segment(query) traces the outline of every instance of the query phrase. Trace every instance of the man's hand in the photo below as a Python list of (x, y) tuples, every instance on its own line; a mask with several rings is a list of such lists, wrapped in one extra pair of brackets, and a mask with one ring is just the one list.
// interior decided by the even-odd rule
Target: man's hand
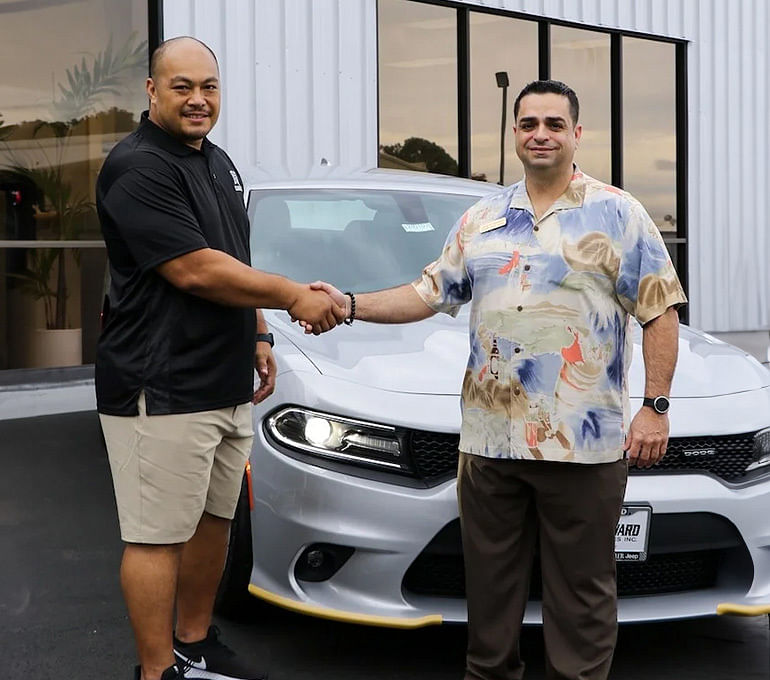
[(293, 321), (298, 321), (306, 328), (306, 332), (311, 332), (317, 335), (335, 327), (344, 320), (346, 312), (343, 302), (342, 307), (325, 291), (309, 286), (302, 288), (300, 293), (288, 309), (289, 313)]
[(334, 300), (336, 304), (345, 309), (347, 314), (349, 312), (350, 298), (341, 292), (333, 285), (322, 281), (316, 281), (310, 284), (311, 289), (316, 290), (322, 290), (328, 294)]
[[(310, 288), (317, 291), (319, 290), (325, 292), (338, 306), (344, 310), (343, 320), (350, 315), (350, 298), (341, 292), (331, 284), (321, 281), (316, 281), (310, 284)], [(306, 334), (315, 333), (313, 324), (301, 319), (297, 319), (299, 325), (304, 328)]]
[(275, 388), (276, 376), (277, 370), (271, 347), (268, 342), (256, 342), (255, 366), (260, 382), (259, 388), (254, 393), (252, 401), (253, 404), (258, 404), (272, 394)]
[[(355, 295), (355, 319), (375, 323), (408, 323), (426, 319), (437, 312), (424, 302), (412, 284), (405, 284), (394, 288)], [(342, 313), (338, 319), (337, 324), (350, 319), (352, 303), (351, 295), (342, 293), (331, 284), (320, 281), (316, 281), (309, 286), (312, 291), (328, 296)], [(321, 330), (313, 320), (301, 315), (292, 315), (294, 320), (299, 322), (307, 333), (319, 334)]]
[(631, 423), (624, 447), (628, 455), (629, 465), (634, 465), (641, 468), (647, 468), (658, 462), (665, 454), (667, 447), (669, 431), (669, 420), (667, 414), (659, 414), (649, 407), (643, 406), (638, 412)]

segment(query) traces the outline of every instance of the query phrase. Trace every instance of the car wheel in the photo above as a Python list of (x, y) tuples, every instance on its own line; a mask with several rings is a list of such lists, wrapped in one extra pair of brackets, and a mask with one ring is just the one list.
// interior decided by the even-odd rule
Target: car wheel
[(244, 474), (236, 511), (231, 526), (227, 555), (222, 577), (215, 601), (215, 612), (233, 620), (245, 620), (259, 605), (259, 601), (248, 592), (248, 588), (253, 561), (250, 513), (247, 478)]

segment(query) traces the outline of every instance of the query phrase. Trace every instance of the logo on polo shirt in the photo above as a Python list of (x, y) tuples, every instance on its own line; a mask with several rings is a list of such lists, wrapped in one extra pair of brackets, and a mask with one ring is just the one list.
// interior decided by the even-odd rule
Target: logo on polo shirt
[(235, 191), (238, 191), (243, 192), (243, 188), (240, 183), (237, 173), (233, 170), (230, 170), (230, 174), (232, 177), (234, 183), (234, 187)]

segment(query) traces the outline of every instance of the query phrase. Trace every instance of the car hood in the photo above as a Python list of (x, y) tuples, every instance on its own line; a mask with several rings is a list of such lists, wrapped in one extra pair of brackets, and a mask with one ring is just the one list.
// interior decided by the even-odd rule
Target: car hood
[[(468, 331), (468, 313), (466, 307), (456, 319), (441, 314), (417, 323), (388, 325), (372, 324), (358, 321), (350, 326), (343, 326), (320, 336), (307, 335), (282, 312), (269, 313), (269, 320), (274, 329), (279, 331), (309, 359), (322, 374), (388, 391), (429, 394), (459, 394), (469, 352)], [(676, 398), (709, 397), (753, 390), (770, 385), (770, 372), (755, 359), (743, 351), (697, 330), (681, 325), (678, 363), (671, 396)], [(641, 349), (641, 330), (634, 323), (634, 354), (629, 375), (630, 397), (643, 397), (644, 373)]]

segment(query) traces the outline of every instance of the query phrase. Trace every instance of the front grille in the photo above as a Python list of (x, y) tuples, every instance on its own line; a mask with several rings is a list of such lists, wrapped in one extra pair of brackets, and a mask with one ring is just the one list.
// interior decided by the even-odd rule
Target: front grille
[[(709, 473), (729, 482), (739, 481), (744, 477), (746, 468), (753, 460), (753, 443), (754, 433), (732, 435), (677, 438), (670, 438), (666, 455), (659, 463), (649, 468), (630, 468), (631, 474), (647, 474), (658, 471), (693, 472)], [(409, 433), (409, 447), (418, 476), (430, 483), (454, 476), (457, 468), (459, 435), (414, 430)]]
[(458, 453), (459, 435), (455, 434), (439, 433), (423, 431), (410, 431), (409, 446), (415, 468), (419, 477), (428, 481), (443, 477), (456, 475), (458, 460)]
[(650, 556), (645, 563), (619, 563), (617, 567), (618, 593), (622, 596), (630, 596), (687, 591), (712, 587), (716, 582), (720, 555), (722, 551), (702, 551), (690, 553), (679, 553)]
[(465, 574), (462, 556), (452, 555), (431, 555), (423, 552), (411, 565), (404, 577), (403, 586), (406, 591), (420, 595), (461, 598), (465, 597)]
[[(698, 590), (714, 586), (717, 579), (719, 560), (723, 551), (702, 551), (689, 553), (676, 553), (650, 556), (645, 563), (617, 563), (618, 596), (625, 597)], [(405, 590), (415, 594), (431, 596), (461, 598), (465, 597), (464, 567), (462, 555), (439, 555), (422, 553), (408, 569), (403, 583)], [(530, 598), (538, 600), (542, 598), (542, 585), (539, 565), (536, 560), (533, 570), (530, 589)]]
[[(647, 560), (643, 562), (619, 562), (617, 566), (618, 594), (624, 597), (691, 591), (713, 587), (723, 578), (727, 578), (737, 588), (748, 588), (753, 578), (753, 568), (751, 558), (737, 528), (724, 517), (711, 513), (697, 512), (693, 513), (656, 513), (652, 516)], [(402, 585), (406, 592), (422, 595), (460, 598), (465, 596), (465, 582), (460, 521), (456, 519), (443, 526), (407, 569)], [(538, 551), (536, 550), (530, 589), (530, 598), (541, 599), (542, 590)]]
[(746, 467), (754, 460), (753, 443), (754, 433), (736, 434), (736, 435), (677, 438), (670, 439), (666, 453), (662, 460), (654, 466), (646, 469), (634, 468), (629, 469), (634, 474), (643, 474), (652, 470), (665, 470), (687, 472), (707, 472), (727, 481), (738, 481), (745, 475)]

